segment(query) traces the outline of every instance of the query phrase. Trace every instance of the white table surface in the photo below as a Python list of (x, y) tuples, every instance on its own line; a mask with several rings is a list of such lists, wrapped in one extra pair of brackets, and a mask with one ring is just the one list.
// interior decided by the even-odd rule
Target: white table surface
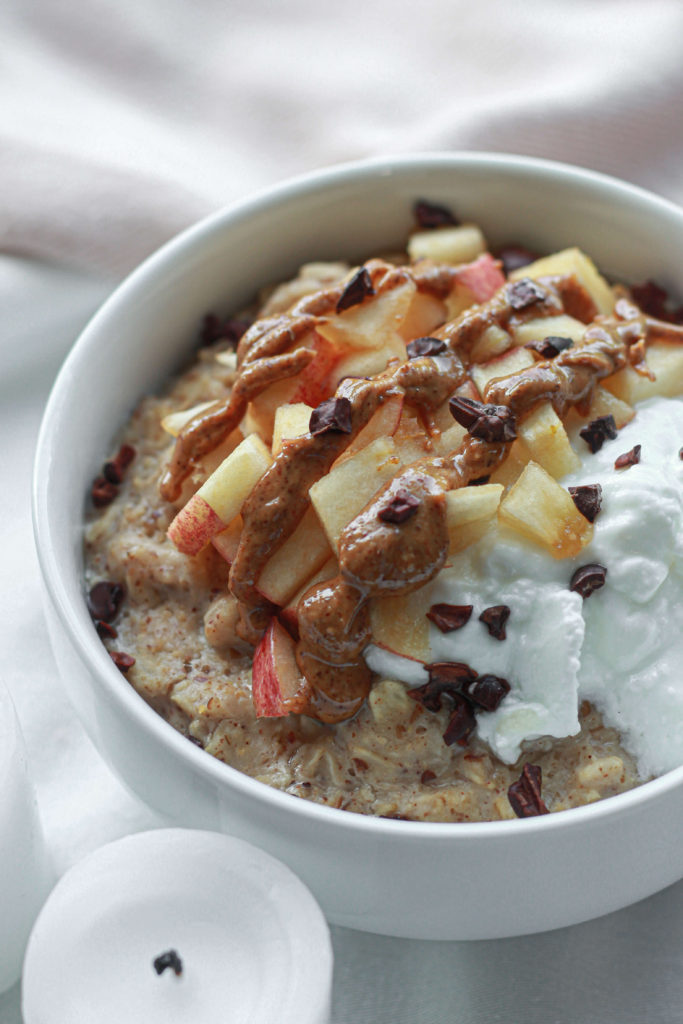
[[(72, 713), (61, 686), (50, 651), (41, 610), (41, 588), (33, 546), (29, 512), (31, 461), (42, 408), (62, 357), (92, 312), (112, 288), (112, 283), (22, 259), (0, 255), (0, 423), (3, 438), (0, 519), (4, 527), (0, 571), (0, 671), (12, 692), (26, 740), (48, 845), (58, 875), (95, 847), (125, 834), (161, 824), (157, 816), (123, 788), (102, 761)], [(495, 1024), (675, 1024), (683, 1020), (683, 886), (683, 882), (635, 906), (587, 924), (537, 936), (479, 943), (398, 940), (333, 928), (335, 971), (332, 1024)], [(0, 1024), (21, 1022), (19, 985), (0, 998)]]

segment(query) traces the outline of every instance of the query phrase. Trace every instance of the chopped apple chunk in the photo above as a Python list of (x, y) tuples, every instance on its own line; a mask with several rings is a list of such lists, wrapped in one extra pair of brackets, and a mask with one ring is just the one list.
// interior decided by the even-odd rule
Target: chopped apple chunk
[(567, 429), (572, 429), (582, 424), (586, 424), (599, 417), (610, 415), (614, 417), (616, 428), (620, 429), (632, 420), (635, 415), (635, 410), (632, 406), (618, 398), (609, 391), (598, 385), (595, 389), (587, 412), (581, 414), (576, 408), (572, 408), (568, 413), (565, 419), (565, 425)]
[(330, 557), (310, 578), (305, 581), (282, 609), (279, 614), (281, 621), (295, 634), (298, 629), (298, 614), (297, 607), (300, 599), (311, 587), (318, 583), (333, 579), (338, 574), (339, 568), (336, 557)]
[(381, 404), (365, 426), (347, 448), (342, 457), (347, 458), (368, 445), (372, 441), (383, 437), (387, 437), (395, 434), (398, 428), (404, 403), (403, 395), (393, 395)]
[(599, 313), (609, 315), (613, 310), (615, 302), (614, 295), (607, 282), (598, 271), (593, 261), (579, 249), (574, 247), (551, 254), (517, 270), (510, 274), (510, 279), (514, 281), (525, 277), (536, 279), (551, 276), (573, 276), (589, 293)]
[[(471, 347), (470, 358), (472, 363), (485, 363), (503, 354), (512, 347), (513, 342), (509, 333), (496, 325), (490, 325)], [(520, 344), (519, 340), (515, 344)]]
[(520, 345), (526, 345), (532, 342), (541, 341), (550, 336), (571, 338), (575, 343), (581, 340), (586, 329), (586, 324), (568, 315), (563, 315), (537, 318), (519, 324), (514, 327), (515, 344)]
[(416, 290), (415, 282), (407, 276), (400, 283), (337, 314), (331, 314), (317, 329), (319, 333), (339, 349), (376, 349), (395, 348), (397, 338), (402, 342), (399, 333), (412, 303)]
[(318, 480), (310, 489), (309, 494), (314, 507), (335, 552), (343, 529), (353, 520), (382, 486), (398, 472), (400, 465), (395, 443), (392, 438), (378, 438), (350, 458), (336, 463), (327, 475)]
[(440, 455), (446, 455), (455, 451), (460, 447), (467, 433), (466, 428), (457, 423), (453, 422), (454, 423), (432, 440), (433, 446), (436, 453)]
[(196, 416), (217, 403), (214, 401), (209, 401), (200, 403), (188, 409), (175, 412), (169, 414), (162, 419), (161, 424), (162, 428), (173, 437), (177, 437), (183, 428)]
[(427, 336), (446, 321), (447, 315), (446, 306), (442, 300), (428, 293), (416, 291), (412, 299), (405, 318), (399, 332), (401, 336), (406, 342), (419, 337)]
[(226, 527), (212, 538), (212, 544), (227, 563), (231, 565), (235, 558), (239, 544), (243, 527), (242, 515), (237, 515)]
[(474, 224), (465, 224), (458, 226), (441, 228), (415, 232), (409, 239), (407, 250), (412, 263), (422, 259), (429, 259), (438, 263), (457, 264), (468, 263), (487, 250), (487, 243), (480, 229)]
[(272, 603), (279, 606), (285, 605), (288, 601), (300, 588), (331, 556), (331, 549), (324, 530), (319, 521), (313, 508), (309, 508), (297, 527), (284, 543), (275, 551), (266, 564), (257, 581), (257, 589)]
[(488, 530), (496, 515), (503, 491), (503, 485), (495, 483), (489, 483), (480, 486), (464, 487), (446, 493), (446, 518), (449, 537), (449, 553), (454, 554), (480, 539)]
[(254, 654), (252, 677), (252, 695), (254, 707), (257, 717), (280, 717), (293, 713), (299, 713), (306, 709), (311, 688), (298, 668), (294, 641), (276, 618), (272, 620)]
[(381, 348), (373, 349), (360, 349), (351, 351), (348, 355), (343, 356), (335, 368), (334, 375), (335, 384), (347, 377), (369, 377), (377, 375), (385, 370), (391, 359), (401, 362), (406, 360), (406, 349), (405, 344), (400, 336), (397, 334)]
[(508, 488), (515, 483), (530, 460), (528, 449), (517, 439), (511, 445), (504, 461), (490, 474), (490, 483), (499, 483)]
[(430, 652), (429, 641), (429, 621), (426, 616), (431, 603), (426, 588), (421, 588), (405, 595), (372, 599), (369, 606), (371, 628), (373, 643), (398, 655), (422, 662), (428, 661)]
[(502, 355), (485, 363), (472, 366), (471, 370), (472, 378), (481, 396), (485, 399), (485, 390), (491, 380), (517, 373), (533, 365), (536, 361), (530, 351), (522, 347), (516, 347), (509, 350)]
[(282, 448), (283, 443), (287, 440), (305, 435), (308, 431), (312, 407), (302, 402), (281, 405), (276, 411), (273, 428), (272, 453), (275, 457)]
[(654, 396), (674, 397), (683, 393), (683, 345), (663, 342), (653, 342), (647, 348), (647, 364), (655, 376), (654, 381), (639, 374), (629, 365), (603, 381), (604, 387), (620, 400), (632, 405), (638, 402)]
[(518, 438), (526, 448), (531, 459), (540, 465), (553, 477), (557, 479), (580, 468), (581, 460), (572, 447), (564, 426), (550, 403), (546, 402), (536, 407), (517, 427)]
[(593, 534), (593, 526), (578, 510), (568, 491), (562, 487), (537, 463), (529, 462), (516, 482), (501, 501), (498, 511), (499, 521), (544, 548), (556, 559), (575, 557), (591, 539)]

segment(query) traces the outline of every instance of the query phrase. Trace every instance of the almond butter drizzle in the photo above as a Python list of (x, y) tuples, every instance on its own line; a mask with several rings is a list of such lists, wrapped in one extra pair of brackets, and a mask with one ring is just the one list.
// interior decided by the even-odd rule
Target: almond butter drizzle
[[(384, 401), (397, 394), (427, 418), (467, 377), (470, 349), (489, 326), (506, 329), (528, 319), (568, 313), (589, 324), (581, 342), (516, 374), (488, 382), (485, 402), (509, 407), (518, 419), (542, 401), (550, 401), (560, 416), (571, 406), (587, 403), (597, 382), (630, 363), (639, 373), (649, 374), (643, 353), (645, 344), (654, 338), (683, 343), (683, 329), (644, 315), (625, 297), (618, 299), (613, 317), (598, 317), (589, 294), (571, 277), (539, 281), (544, 296), (525, 310), (514, 310), (509, 302), (510, 283), (488, 302), (470, 309), (434, 333), (448, 344), (444, 353), (394, 364), (372, 379), (345, 379), (337, 386), (336, 395), (351, 400), (352, 433), (308, 434), (288, 442), (250, 494), (242, 509), (244, 528), (230, 574), (230, 588), (240, 603), (242, 638), (256, 645), (275, 610), (258, 591), (258, 577), (274, 551), (291, 535), (309, 506), (309, 487), (323, 476)], [(467, 435), (458, 449), (444, 457), (427, 456), (399, 471), (344, 530), (339, 543), (339, 574), (333, 579), (309, 588), (298, 603), (299, 634), (296, 660), (310, 688), (306, 713), (328, 723), (352, 717), (366, 699), (372, 678), (362, 654), (371, 638), (367, 604), (372, 597), (409, 593), (431, 580), (444, 565), (448, 549), (444, 493), (490, 473), (506, 456), (507, 444), (488, 443)], [(238, 347), (239, 375), (228, 401), (196, 417), (179, 436), (171, 463), (162, 481), (162, 495), (172, 501), (199, 458), (218, 445), (241, 421), (248, 402), (272, 382), (295, 375), (315, 357), (311, 348), (296, 347), (335, 306), (343, 289), (339, 286), (303, 298), (289, 313), (253, 324)], [(410, 273), (419, 289), (438, 294), (446, 293), (458, 268), (409, 270), (371, 259), (366, 265), (377, 295), (402, 283)], [(400, 487), (420, 499), (417, 513), (401, 524), (382, 522), (377, 513)]]

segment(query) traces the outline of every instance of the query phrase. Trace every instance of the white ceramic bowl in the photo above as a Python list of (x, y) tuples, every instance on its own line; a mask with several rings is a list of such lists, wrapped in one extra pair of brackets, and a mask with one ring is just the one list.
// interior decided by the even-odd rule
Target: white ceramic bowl
[(543, 252), (578, 243), (607, 273), (625, 281), (653, 277), (683, 295), (683, 211), (639, 189), (587, 171), (531, 159), (479, 154), (440, 154), (370, 161), (305, 176), (219, 212), (164, 246), (119, 287), (79, 338), (54, 386), (40, 434), (35, 473), (34, 514), (38, 552), (48, 594), (47, 611), (55, 653), (72, 703), (100, 753), (133, 791), (175, 823), (229, 832), (254, 843), (286, 862), (312, 889), (332, 923), (398, 936), (451, 939), (504, 937), (569, 925), (625, 906), (671, 884), (683, 875), (683, 767), (630, 792), (583, 808), (530, 819), (480, 824), (428, 824), (369, 818), (319, 806), (273, 790), (220, 763), (179, 735), (143, 702), (112, 664), (94, 630), (84, 600), (81, 542), (85, 496), (106, 452), (140, 396), (160, 386), (187, 356), (200, 316), (210, 309), (228, 313), (250, 299), (259, 284), (288, 276), (304, 261), (326, 258), (358, 258), (401, 245), (411, 225), (411, 205), (418, 196), (449, 203), (462, 217), (481, 223), (492, 246), (515, 240)]

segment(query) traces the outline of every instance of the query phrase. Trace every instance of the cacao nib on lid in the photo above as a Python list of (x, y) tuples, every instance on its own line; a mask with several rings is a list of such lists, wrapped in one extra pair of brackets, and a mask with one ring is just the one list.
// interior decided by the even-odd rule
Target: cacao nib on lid
[(100, 581), (92, 587), (88, 594), (87, 602), (90, 615), (95, 621), (99, 620), (109, 624), (115, 619), (119, 612), (125, 596), (125, 589), (122, 584), (110, 581)]
[(180, 976), (183, 971), (182, 961), (175, 949), (171, 949), (163, 953), (154, 959), (153, 964), (153, 968), (159, 976), (167, 969), (171, 969), (176, 976)]
[(369, 273), (365, 267), (361, 267), (351, 278), (346, 285), (336, 305), (336, 312), (340, 313), (345, 310), (362, 303), (366, 297), (376, 294)]
[(570, 581), (570, 590), (579, 593), (582, 598), (586, 599), (597, 590), (603, 587), (606, 581), (607, 568), (597, 563), (589, 563), (577, 569), (573, 574)]
[(399, 488), (388, 502), (378, 513), (378, 517), (381, 521), (397, 524), (401, 524), (416, 514), (420, 503), (419, 499), (403, 488)]
[(569, 492), (578, 510), (589, 522), (593, 523), (601, 510), (602, 494), (602, 488), (600, 484), (590, 484), (573, 487), (569, 487)]
[(490, 635), (495, 639), (502, 641), (506, 639), (506, 633), (505, 626), (510, 616), (511, 611), (508, 605), (499, 605), (487, 608), (479, 615), (479, 619), (487, 628)]
[(508, 286), (507, 293), (508, 301), (511, 307), (516, 311), (521, 311), (544, 300), (546, 294), (542, 287), (534, 281), (529, 278), (523, 278)]
[(469, 703), (462, 698), (458, 697), (443, 736), (444, 742), (449, 746), (456, 744), (460, 746), (466, 746), (472, 733), (476, 727), (476, 718)]
[(312, 411), (309, 422), (309, 433), (314, 436), (330, 432), (351, 434), (352, 426), (351, 414), (352, 410), (351, 400), (343, 397), (338, 398), (334, 396), (323, 401)]
[(455, 605), (444, 603), (438, 603), (431, 606), (426, 616), (429, 620), (433, 622), (442, 633), (452, 632), (461, 628), (469, 621), (473, 609), (473, 605)]
[(546, 360), (555, 358), (559, 353), (573, 346), (573, 339), (568, 337), (554, 336), (548, 336), (540, 341), (534, 341), (527, 343), (524, 347), (530, 350), (535, 351), (542, 356)]
[(540, 766), (525, 763), (520, 778), (508, 787), (508, 799), (515, 814), (520, 818), (534, 816), (549, 813), (541, 795), (542, 779), (542, 771)]
[(461, 396), (452, 396), (449, 401), (449, 409), (455, 420), (469, 432), (472, 436), (490, 443), (500, 443), (514, 440), (517, 436), (515, 418), (508, 406), (487, 404), (479, 401)]
[(614, 464), (614, 469), (622, 469), (637, 465), (640, 461), (641, 445), (637, 444), (629, 451), (624, 453), (617, 457)]
[(116, 666), (122, 673), (126, 674), (135, 663), (135, 658), (132, 656), (124, 652), (114, 651), (108, 651), (109, 655)]
[(595, 453), (601, 449), (605, 440), (614, 440), (617, 436), (617, 430), (615, 421), (613, 415), (609, 414), (604, 416), (598, 417), (579, 431), (579, 435), (586, 441), (592, 453)]
[(419, 228), (425, 230), (449, 226), (458, 226), (460, 222), (449, 207), (442, 204), (438, 204), (422, 199), (416, 201), (413, 207), (413, 212)]
[(413, 340), (407, 344), (406, 348), (408, 359), (412, 359), (424, 356), (431, 356), (439, 354), (446, 350), (448, 344), (443, 340), (432, 337), (424, 336)]
[(509, 682), (504, 678), (489, 674), (480, 676), (471, 683), (464, 684), (463, 695), (485, 711), (495, 711), (504, 698), (510, 691), (511, 687)]

